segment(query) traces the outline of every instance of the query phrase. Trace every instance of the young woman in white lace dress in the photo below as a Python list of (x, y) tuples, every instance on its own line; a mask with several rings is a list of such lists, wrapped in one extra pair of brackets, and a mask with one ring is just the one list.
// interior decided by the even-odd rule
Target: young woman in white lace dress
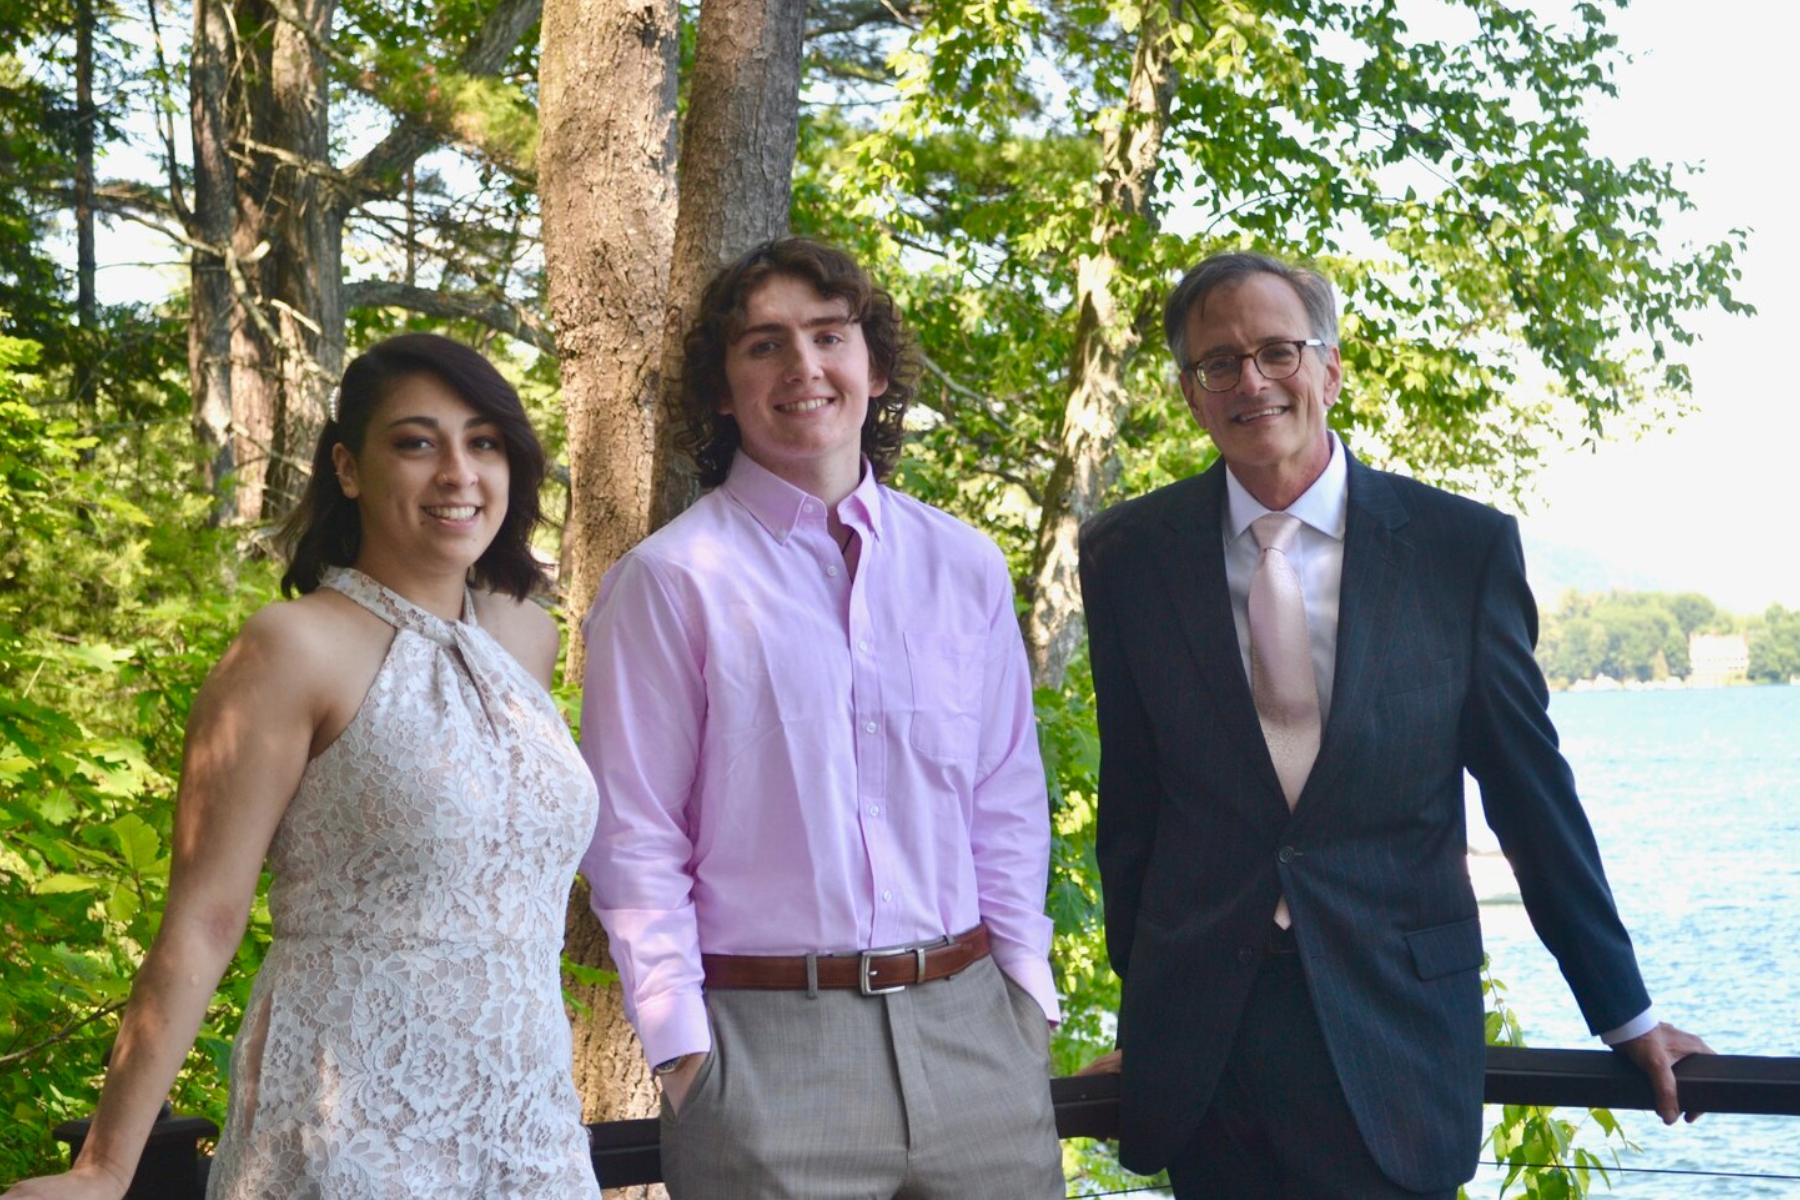
[(208, 1184), (212, 1200), (396, 1200), (585, 1200), (599, 1196), (571, 1077), (570, 1033), (560, 1000), (559, 959), (567, 889), (595, 821), (594, 787), (546, 690), (559, 647), (554, 623), (525, 597), (543, 581), (526, 539), (537, 522), (544, 456), (513, 390), (477, 352), (430, 334), (387, 340), (351, 363), (320, 443), (307, 496), (289, 527), (295, 553), (283, 585), (302, 596), (254, 615), (213, 672), (192, 709), (176, 817), (171, 885), (161, 931), (138, 975), (88, 1140), (69, 1173), (18, 1185), (4, 1200), (123, 1196), (149, 1129), (241, 936), (265, 859), (274, 934), (233, 1049), (229, 1114)]

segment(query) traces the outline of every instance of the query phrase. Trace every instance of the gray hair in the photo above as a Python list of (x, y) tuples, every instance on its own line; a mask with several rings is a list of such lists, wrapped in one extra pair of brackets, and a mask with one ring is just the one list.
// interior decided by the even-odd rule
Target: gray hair
[(1287, 281), (1295, 290), (1303, 303), (1311, 328), (1309, 333), (1331, 347), (1338, 344), (1336, 293), (1331, 281), (1315, 268), (1288, 263), (1264, 254), (1248, 252), (1227, 252), (1210, 256), (1189, 269), (1169, 296), (1165, 306), (1164, 321), (1166, 340), (1180, 372), (1190, 367), (1186, 344), (1188, 315), (1214, 291), (1240, 282), (1255, 274), (1270, 274)]

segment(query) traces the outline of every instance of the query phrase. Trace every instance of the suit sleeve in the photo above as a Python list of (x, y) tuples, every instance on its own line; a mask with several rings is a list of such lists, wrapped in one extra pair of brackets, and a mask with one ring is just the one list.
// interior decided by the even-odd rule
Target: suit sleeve
[(1155, 767), (1155, 749), (1148, 716), (1125, 655), (1107, 560), (1117, 547), (1091, 525), (1082, 531), (1080, 573), (1101, 748), (1097, 828), (1097, 858), (1101, 876), (1107, 949), (1113, 970), (1122, 980), (1127, 976), (1142, 889), (1156, 835), (1161, 791)]
[(1462, 723), (1463, 759), (1480, 785), (1485, 814), (1514, 870), (1525, 907), (1541, 940), (1555, 957), (1593, 1033), (1619, 1028), (1650, 1007), (1630, 939), (1616, 910), (1592, 830), (1579, 801), (1573, 777), (1548, 714), (1548, 691), (1533, 654), (1537, 629), (1536, 607), (1528, 587), (1516, 521), (1507, 516), (1497, 527), (1488, 548), (1477, 594), (1471, 681)]

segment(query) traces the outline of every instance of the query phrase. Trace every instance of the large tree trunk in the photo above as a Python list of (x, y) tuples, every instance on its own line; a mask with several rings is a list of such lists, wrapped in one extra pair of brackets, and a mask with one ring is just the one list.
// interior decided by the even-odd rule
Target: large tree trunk
[(231, 359), (234, 292), (224, 253), (231, 242), (236, 173), (230, 150), (231, 123), (229, 93), (232, 32), (226, 0), (196, 0), (190, 63), (190, 115), (194, 168), (191, 236), (198, 244), (190, 252), (191, 277), (189, 351), (193, 431), (206, 456), (206, 485), (216, 498), (212, 519), (216, 523), (229, 519), (233, 511), (231, 497), (237, 460), (234, 450)]
[[(678, 61), (678, 9), (674, 0), (547, 0), (541, 24), (539, 180), (549, 306), (557, 334), (569, 443), (571, 497), (564, 537), (561, 589), (566, 611), (578, 618), (590, 604), (603, 571), (646, 533), (650, 508), (654, 412), (660, 392), (658, 367), (675, 223), (675, 122)], [(655, 1100), (647, 1066), (623, 1014), (615, 985), (573, 988), (592, 1013), (576, 1030), (575, 1074), (588, 1121), (646, 1115)], [(590, 966), (607, 965), (604, 938), (579, 889), (569, 906), (570, 955)], [(578, 677), (585, 656), (579, 638), (572, 639), (567, 671)]]
[[(798, 133), (798, 95), (806, 0), (716, 0), (702, 7), (679, 160), (680, 202), (662, 348), (663, 413), (670, 414), (679, 402), (683, 338), (701, 289), (712, 275), (755, 245), (788, 232), (792, 173)], [(657, 423), (652, 528), (661, 526), (691, 504), (699, 493), (691, 462), (674, 444), (679, 422), (665, 419)]]
[[(544, 6), (540, 82), (540, 198), (550, 313), (557, 333), (569, 442), (571, 500), (564, 540), (561, 589), (566, 610), (577, 617), (587, 609), (605, 569), (645, 534), (650, 510), (653, 424), (659, 388), (659, 360), (676, 214), (675, 159), (678, 11), (673, 0), (644, 4), (615, 0), (551, 0)], [(583, 656), (578, 642), (571, 647), (570, 673), (579, 673)]]
[[(298, 0), (283, 7), (291, 20), (256, 2), (247, 7), (267, 22), (256, 46), (263, 51), (248, 98), (248, 158), (254, 164), (256, 243), (269, 245), (257, 266), (257, 312), (250, 313), (261, 348), (260, 372), (274, 390), (269, 410), (269, 452), (260, 509), (264, 519), (279, 517), (297, 500), (304, 487), (314, 439), (323, 420), (323, 401), (342, 368), (341, 226), (335, 196), (322, 168), (330, 162), (330, 132), (326, 65), (320, 45), (329, 35), (337, 0)], [(251, 241), (251, 231), (243, 230), (239, 244)]]
[(1137, 344), (1135, 313), (1121, 314), (1115, 289), (1120, 275), (1117, 248), (1154, 230), (1155, 215), (1150, 203), (1174, 84), (1170, 65), (1172, 22), (1181, 0), (1148, 0), (1142, 11), (1127, 101), (1102, 138), (1102, 173), (1096, 208), (1095, 237), (1077, 264), (1077, 322), (1071, 386), (1057, 458), (1046, 492), (1032, 568), (1031, 607), (1025, 630), (1036, 685), (1060, 688), (1068, 663), (1083, 636), (1077, 568), (1077, 537), (1080, 524), (1095, 513), (1118, 468), (1113, 443), (1128, 400), (1123, 375)]

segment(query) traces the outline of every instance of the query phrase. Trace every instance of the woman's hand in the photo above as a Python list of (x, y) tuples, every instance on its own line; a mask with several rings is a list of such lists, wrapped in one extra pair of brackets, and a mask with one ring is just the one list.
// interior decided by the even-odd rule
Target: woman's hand
[(128, 1189), (130, 1180), (122, 1179), (103, 1168), (78, 1163), (69, 1172), (59, 1175), (38, 1177), (22, 1181), (1, 1195), (0, 1200), (121, 1200)]

